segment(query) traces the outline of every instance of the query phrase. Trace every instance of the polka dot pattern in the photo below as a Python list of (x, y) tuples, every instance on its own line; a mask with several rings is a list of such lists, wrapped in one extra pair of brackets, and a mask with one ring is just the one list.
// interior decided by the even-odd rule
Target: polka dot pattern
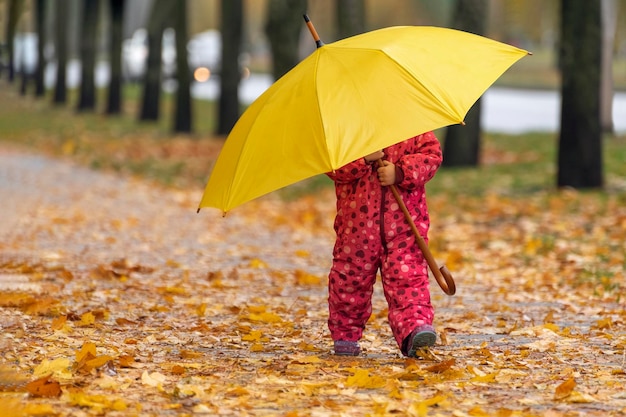
[[(335, 181), (337, 201), (337, 213), (334, 225), (337, 237), (333, 252), (333, 263), (329, 276), (329, 315), (328, 324), (333, 340), (357, 341), (361, 338), (366, 323), (372, 312), (371, 300), (377, 273), (381, 271), (383, 290), (389, 306), (388, 320), (392, 331), (399, 346), (416, 326), (433, 323), (434, 311), (430, 299), (427, 264), (415, 241), (412, 231), (392, 193), (387, 187), (382, 187), (378, 181), (375, 167), (360, 159), (328, 174)], [(424, 186), (435, 174), (442, 161), (440, 144), (432, 131), (384, 149), (385, 159), (395, 164), (400, 172), (396, 185), (420, 233), (426, 240), (430, 222), (426, 202)]]

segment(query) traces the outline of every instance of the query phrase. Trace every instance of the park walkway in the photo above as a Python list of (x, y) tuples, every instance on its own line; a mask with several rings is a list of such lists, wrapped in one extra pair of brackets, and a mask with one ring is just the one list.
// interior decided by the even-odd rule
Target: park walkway
[[(96, 344), (99, 354), (116, 358), (107, 381), (99, 373), (53, 373), (65, 386), (72, 384), (93, 395), (105, 393), (150, 415), (176, 415), (182, 411), (227, 415), (279, 415), (308, 409), (307, 415), (385, 414), (402, 410), (416, 416), (429, 407), (433, 415), (493, 415), (510, 411), (516, 415), (622, 415), (626, 412), (625, 317), (623, 300), (600, 302), (575, 293), (562, 295), (552, 265), (513, 261), (526, 249), (509, 248), (506, 236), (498, 236), (496, 217), (508, 219), (503, 211), (472, 218), (464, 215), (435, 218), (439, 233), (454, 240), (452, 269), (459, 289), (457, 296), (447, 297), (433, 284), (432, 293), (437, 312), (438, 344), (423, 364), (400, 357), (386, 324), (384, 300), (377, 286), (373, 316), (363, 339), (364, 356), (345, 360), (329, 354), (331, 344), (326, 329), (326, 274), (331, 262), (333, 195), (284, 203), (271, 195), (245, 205), (224, 217), (212, 208), (195, 213), (202, 190), (171, 190), (139, 179), (93, 171), (66, 161), (0, 147), (0, 295), (13, 292), (37, 296), (27, 305), (1, 305), (4, 360), (28, 375), (48, 360), (72, 358), (87, 341)], [(30, 400), (36, 404), (49, 403), (62, 415), (78, 405), (66, 396)], [(520, 224), (521, 228), (545, 227), (555, 220), (549, 217)], [(574, 271), (577, 260), (572, 257), (564, 273)], [(459, 252), (473, 255), (471, 264), (464, 263)], [(95, 411), (116, 407), (104, 402)], [(475, 241), (478, 235), (491, 239), (490, 243)], [(69, 320), (64, 324), (54, 321), (60, 316)], [(494, 246), (483, 254), (481, 247)]]

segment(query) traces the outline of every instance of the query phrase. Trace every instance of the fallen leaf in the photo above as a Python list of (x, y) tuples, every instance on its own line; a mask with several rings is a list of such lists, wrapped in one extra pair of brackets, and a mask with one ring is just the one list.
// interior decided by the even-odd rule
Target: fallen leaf
[(556, 387), (554, 398), (557, 400), (563, 399), (569, 396), (573, 391), (576, 386), (576, 383), (574, 377), (571, 377)]
[(61, 395), (62, 391), (59, 382), (50, 379), (50, 375), (48, 375), (30, 382), (26, 386), (26, 390), (31, 396), (40, 397), (57, 397)]
[(450, 359), (425, 368), (426, 371), (436, 373), (441, 373), (446, 371), (452, 367), (455, 363), (456, 362), (454, 358)]

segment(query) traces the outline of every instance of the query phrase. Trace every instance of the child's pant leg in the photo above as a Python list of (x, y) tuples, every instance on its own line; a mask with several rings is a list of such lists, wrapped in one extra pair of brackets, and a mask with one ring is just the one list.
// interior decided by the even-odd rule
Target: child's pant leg
[(365, 259), (376, 258), (376, 256), (368, 256), (362, 251), (355, 250), (350, 257), (344, 251), (342, 245), (337, 243), (332, 267), (329, 276), (329, 315), (328, 324), (333, 340), (339, 340), (358, 341), (361, 337), (366, 324), (372, 312), (372, 295), (379, 263), (370, 263)]
[(406, 234), (402, 237), (394, 240), (391, 244), (387, 244), (388, 252), (381, 269), (384, 292), (389, 308), (388, 318), (391, 329), (398, 344), (401, 348), (403, 341), (417, 325), (432, 324), (434, 317), (434, 309), (431, 303), (430, 297), (427, 264), (423, 255), (415, 243), (415, 237), (411, 234)]

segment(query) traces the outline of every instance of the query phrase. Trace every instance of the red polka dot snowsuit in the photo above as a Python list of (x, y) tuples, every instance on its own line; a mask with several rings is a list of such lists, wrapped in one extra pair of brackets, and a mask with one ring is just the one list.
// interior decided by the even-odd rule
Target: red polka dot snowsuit
[[(367, 164), (362, 158), (328, 174), (335, 182), (337, 201), (337, 213), (334, 225), (337, 237), (333, 252), (333, 262), (329, 276), (329, 315), (328, 324), (333, 340), (358, 341), (372, 312), (371, 300), (377, 273), (380, 267), (384, 293), (389, 306), (388, 318), (391, 329), (399, 346), (417, 325), (433, 323), (434, 311), (430, 299), (427, 264), (416, 242), (411, 229), (389, 188), (380, 185), (376, 171), (377, 165)], [(425, 198), (425, 183), (433, 177), (442, 161), (441, 147), (434, 133), (429, 132), (384, 149), (385, 159), (396, 165), (396, 185), (421, 235), (426, 239), (430, 221)]]

